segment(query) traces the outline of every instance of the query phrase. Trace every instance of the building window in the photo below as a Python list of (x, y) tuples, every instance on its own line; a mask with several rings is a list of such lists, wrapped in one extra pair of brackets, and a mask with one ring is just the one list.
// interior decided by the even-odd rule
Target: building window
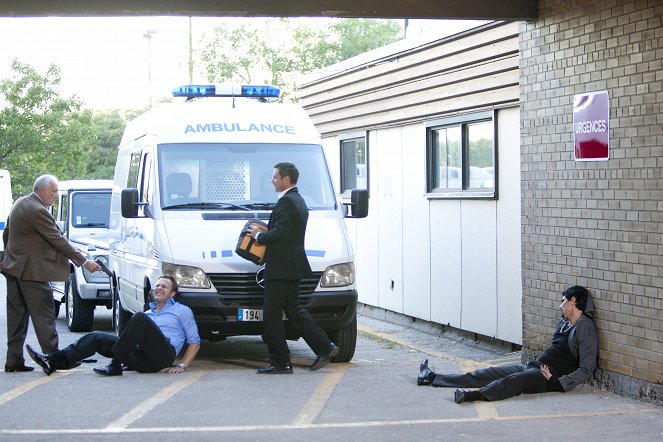
[(341, 193), (348, 194), (353, 188), (368, 189), (368, 160), (367, 137), (365, 131), (360, 133), (346, 134), (339, 137), (340, 143), (340, 155), (341, 169), (340, 173), (341, 181)]
[(496, 189), (496, 159), (494, 118), (492, 111), (435, 121), (427, 124), (428, 162), (428, 194), (433, 197), (474, 198), (495, 198), (497, 194)]

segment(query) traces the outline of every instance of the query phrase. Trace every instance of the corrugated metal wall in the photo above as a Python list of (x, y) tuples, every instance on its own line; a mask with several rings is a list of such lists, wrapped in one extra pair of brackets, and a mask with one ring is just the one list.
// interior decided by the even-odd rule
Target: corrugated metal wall
[(300, 103), (308, 112), (323, 136), (328, 134), (430, 119), (436, 116), (465, 112), (477, 109), (499, 107), (509, 103), (517, 103), (519, 98), (518, 75), (518, 23), (492, 23), (464, 33), (401, 51), (379, 59), (361, 62), (362, 56), (357, 57), (357, 64), (350, 68), (301, 85)]

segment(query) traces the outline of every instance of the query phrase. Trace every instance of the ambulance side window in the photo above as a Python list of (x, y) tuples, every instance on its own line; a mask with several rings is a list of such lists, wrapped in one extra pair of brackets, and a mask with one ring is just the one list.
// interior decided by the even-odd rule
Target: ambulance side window
[[(146, 153), (143, 158), (140, 177), (140, 185), (139, 189), (140, 197), (140, 201), (149, 205), (151, 204), (153, 199), (152, 195), (153, 191), (152, 168), (152, 157), (151, 153)], [(149, 212), (144, 209), (148, 206), (139, 206), (139, 216), (146, 216)]]
[(126, 186), (128, 188), (137, 188), (137, 181), (139, 169), (140, 160), (141, 156), (141, 152), (133, 152), (131, 156), (127, 181)]

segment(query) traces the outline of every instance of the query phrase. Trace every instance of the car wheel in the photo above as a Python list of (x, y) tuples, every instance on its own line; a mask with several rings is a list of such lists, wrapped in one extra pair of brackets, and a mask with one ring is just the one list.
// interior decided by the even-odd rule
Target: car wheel
[(132, 314), (126, 311), (122, 305), (120, 299), (119, 292), (117, 288), (116, 284), (112, 283), (113, 287), (112, 294), (113, 292), (113, 326), (115, 330), (116, 335), (119, 336), (121, 335), (127, 323), (131, 318)]
[(357, 334), (357, 320), (356, 314), (351, 324), (344, 328), (335, 332), (330, 333), (330, 338), (339, 348), (339, 353), (330, 361), (335, 363), (348, 362), (351, 360), (355, 353)]
[(86, 332), (92, 329), (95, 305), (81, 298), (77, 288), (76, 277), (73, 273), (66, 285), (66, 294), (65, 299), (67, 324), (70, 330), (74, 332)]

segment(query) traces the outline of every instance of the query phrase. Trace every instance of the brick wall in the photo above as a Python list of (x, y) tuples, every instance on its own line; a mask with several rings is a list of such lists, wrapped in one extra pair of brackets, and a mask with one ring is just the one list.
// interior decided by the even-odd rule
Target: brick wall
[[(596, 304), (601, 356), (600, 378), (608, 379), (612, 374), (654, 384), (663, 384), (663, 112), (663, 1), (539, 0), (539, 20), (521, 24), (520, 49), (523, 292), (523, 348), (533, 353), (542, 350), (549, 342), (552, 328), (559, 318), (558, 308), (562, 290), (575, 283), (590, 288)], [(607, 89), (610, 99), (610, 161), (575, 162), (573, 153), (572, 108), (574, 94)]]

